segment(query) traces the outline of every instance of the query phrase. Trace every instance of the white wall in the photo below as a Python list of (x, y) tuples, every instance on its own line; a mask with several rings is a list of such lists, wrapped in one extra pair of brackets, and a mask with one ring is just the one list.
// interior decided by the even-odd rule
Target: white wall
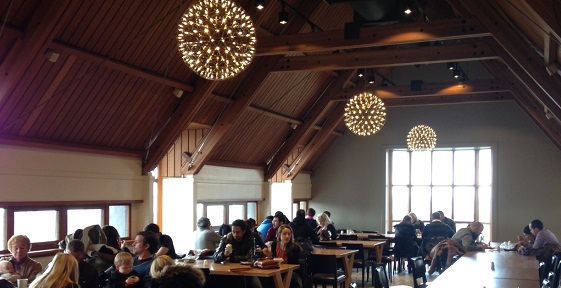
[(132, 204), (132, 231), (138, 231), (152, 219), (150, 213), (151, 198), (149, 196), (151, 190), (150, 177), (141, 175), (141, 160), (122, 157), (39, 149), (0, 145), (0, 202), (52, 201), (87, 201), (110, 200), (144, 200), (144, 204)]
[(357, 136), (349, 131), (334, 143), (318, 163), (312, 178), (312, 200), (309, 205), (319, 211), (329, 210), (337, 227), (343, 228), (348, 227), (364, 230), (376, 230), (385, 231), (386, 197), (386, 165), (385, 150), (390, 147), (406, 147), (405, 139), (409, 129), (418, 124), (427, 124), (435, 130), (438, 136), (437, 146), (442, 147), (476, 144), (494, 145), (497, 149), (495, 185), (493, 209), (493, 239), (497, 241), (513, 240), (532, 219), (539, 218), (561, 238), (561, 227), (559, 205), (561, 201), (561, 152), (522, 111), (514, 102), (502, 102), (497, 103), (388, 108), (386, 125), (377, 133), (368, 137)]

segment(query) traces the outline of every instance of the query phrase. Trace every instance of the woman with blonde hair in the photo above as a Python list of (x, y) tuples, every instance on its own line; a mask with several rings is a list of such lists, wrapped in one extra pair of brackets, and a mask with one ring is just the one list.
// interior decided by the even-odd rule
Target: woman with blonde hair
[(323, 213), (318, 216), (317, 217), (317, 221), (319, 225), (316, 227), (315, 231), (318, 235), (321, 241), (328, 240), (334, 240), (338, 238), (337, 232), (329, 217), (326, 213)]
[(28, 288), (79, 288), (78, 279), (79, 279), (78, 264), (77, 260), (72, 255), (68, 254), (58, 253), (49, 264), (45, 272), (38, 277)]
[(423, 231), (425, 226), (423, 221), (419, 219), (418, 218), (416, 214), (412, 212), (411, 212), (408, 214), (411, 218), (411, 224), (417, 229), (421, 232)]

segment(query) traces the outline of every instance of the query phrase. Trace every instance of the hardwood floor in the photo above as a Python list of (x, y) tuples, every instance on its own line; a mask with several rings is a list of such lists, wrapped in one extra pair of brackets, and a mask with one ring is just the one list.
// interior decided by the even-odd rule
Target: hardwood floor
[[(390, 286), (399, 285), (407, 285), (413, 287), (413, 282), (412, 275), (406, 271), (401, 271), (403, 272), (393, 274), (392, 282), (390, 282)], [(354, 283), (356, 283), (357, 287), (362, 287), (362, 274), (361, 270), (353, 269), (352, 278)], [(373, 287), (371, 278), (372, 274), (372, 271), (370, 271), (370, 276), (368, 282), (366, 282), (366, 274), (365, 277), (365, 287)], [(438, 277), (438, 273), (434, 273), (432, 276), (427, 274), (427, 278), (428, 282), (430, 282)]]

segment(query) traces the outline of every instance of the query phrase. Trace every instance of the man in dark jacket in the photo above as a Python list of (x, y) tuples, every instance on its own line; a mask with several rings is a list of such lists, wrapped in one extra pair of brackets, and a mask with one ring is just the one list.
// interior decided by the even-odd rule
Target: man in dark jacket
[[(243, 261), (247, 261), (251, 259), (255, 256), (255, 243), (253, 237), (247, 228), (245, 220), (237, 219), (232, 224), (232, 231), (222, 238), (218, 248), (214, 255), (214, 263), (220, 263), (224, 261), (236, 263)], [(258, 288), (262, 288), (261, 284), (259, 280), (255, 275), (251, 277), (243, 277), (248, 282), (246, 283), (249, 287)]]
[(85, 261), (85, 245), (81, 240), (75, 239), (69, 242), (66, 246), (65, 253), (72, 255), (76, 259), (78, 263), (79, 273), (79, 281), (80, 287), (85, 288), (92, 288), (99, 287), (98, 272), (96, 268), (92, 265), (86, 262)]
[(423, 238), (421, 247), (420, 251), (423, 256), (427, 254), (432, 247), (427, 247), (429, 243), (433, 246), (438, 243), (430, 243), (435, 242), (435, 239), (441, 240), (450, 238), (456, 233), (447, 224), (443, 223), (440, 219), (441, 214), (438, 212), (434, 212), (431, 217), (432, 221), (431, 223), (426, 225), (422, 233), (422, 238)]
[[(299, 209), (296, 214), (296, 216), (290, 224), (293, 231), (293, 236), (296, 242), (304, 249), (308, 250), (313, 249), (313, 244), (319, 244), (319, 239), (317, 235), (314, 231), (308, 224), (305, 218), (306, 213), (303, 209)], [(311, 252), (310, 250), (305, 252)]]

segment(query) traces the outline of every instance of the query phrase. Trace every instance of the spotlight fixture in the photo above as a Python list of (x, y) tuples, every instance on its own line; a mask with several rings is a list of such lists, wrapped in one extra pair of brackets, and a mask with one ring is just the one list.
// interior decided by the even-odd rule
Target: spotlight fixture
[(365, 74), (365, 69), (363, 68), (359, 68), (357, 71), (357, 76), (359, 77), (363, 77)]
[(370, 84), (374, 84), (375, 82), (375, 78), (374, 74), (373, 74), (369, 76), (368, 79), (368, 83)]
[(459, 78), (461, 73), (459, 68), (455, 68), (453, 71), (453, 77), (457, 79)]
[(447, 62), (447, 69), (452, 70), (455, 68), (455, 64), (457, 63), (451, 62)]
[(287, 24), (288, 22), (288, 18), (289, 18), (288, 14), (285, 10), (285, 2), (282, 0), (281, 1), (282, 10), (283, 11), (279, 12), (279, 23), (283, 25)]
[(263, 10), (265, 6), (265, 0), (256, 0), (256, 8), (259, 10)]
[(354, 96), (354, 97), (347, 102), (344, 112), (344, 120), (346, 125), (352, 132), (361, 136), (367, 136), (375, 133), (380, 130), (385, 123), (386, 114), (385, 110), (385, 106), (381, 99), (374, 95), (368, 92), (364, 92)]
[(411, 129), (407, 136), (407, 143), (409, 151), (429, 151), (433, 150), (436, 145), (436, 140), (437, 140), (435, 131), (431, 127), (424, 125), (417, 125)]
[(249, 16), (242, 7), (230, 0), (203, 0), (192, 5), (182, 17), (178, 26), (178, 48), (182, 56), (183, 61), (198, 75), (210, 80), (223, 80), (232, 78), (245, 69), (250, 63), (255, 52), (256, 34), (253, 22)]
[(405, 16), (406, 15), (410, 15), (412, 12), (412, 10), (408, 7), (406, 7), (404, 11)]

